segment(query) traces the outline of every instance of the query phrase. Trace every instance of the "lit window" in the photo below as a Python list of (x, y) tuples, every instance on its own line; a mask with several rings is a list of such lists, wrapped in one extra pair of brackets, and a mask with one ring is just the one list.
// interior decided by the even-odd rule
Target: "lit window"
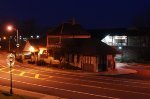
[(127, 36), (113, 36), (107, 35), (103, 40), (102, 38), (102, 42), (103, 42), (109, 45), (118, 46), (127, 46)]
[(24, 41), (28, 40), (26, 39), (28, 38), (23, 38)]
[(37, 35), (36, 37), (38, 40), (39, 36), (39, 35)]
[(6, 40), (6, 37), (4, 35), (3, 39)]
[(34, 47), (30, 46), (29, 50), (32, 52), (34, 52)]
[(120, 46), (117, 48), (120, 50), (122, 50), (122, 47)]

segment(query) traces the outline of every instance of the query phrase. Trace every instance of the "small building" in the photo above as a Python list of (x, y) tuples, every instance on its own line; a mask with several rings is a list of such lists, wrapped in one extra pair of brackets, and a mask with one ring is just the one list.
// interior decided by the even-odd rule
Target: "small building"
[(114, 70), (115, 68), (115, 61), (114, 56), (118, 53), (119, 53), (116, 49), (96, 39), (91, 39), (87, 38), (89, 39), (76, 39), (64, 40), (62, 43), (62, 47), (61, 45), (60, 52), (58, 52), (62, 54), (60, 56), (62, 59), (62, 63), (69, 63), (71, 65), (76, 66), (80, 68), (85, 71), (97, 72), (101, 71)]
[[(114, 57), (118, 52), (115, 48), (111, 47), (108, 45), (104, 43), (103, 43), (98, 39), (93, 39), (91, 38), (91, 34), (81, 27), (82, 26), (73, 20), (68, 22), (67, 22), (60, 25), (53, 30), (47, 34), (47, 45), (48, 51), (50, 56), (54, 57), (54, 59), (59, 59), (62, 63), (66, 63), (71, 65), (76, 66), (82, 69), (82, 70), (96, 72), (102, 71), (111, 70), (115, 69), (115, 61)], [(56, 51), (57, 50), (59, 51)], [(57, 54), (59, 55), (56, 55)], [(58, 57), (55, 57), (56, 56)]]
[(27, 40), (23, 49), (22, 54), (22, 59), (25, 60), (23, 61), (28, 60), (36, 62), (39, 60), (46, 58), (48, 58), (46, 44), (45, 40), (35, 39), (29, 39), (31, 40)]

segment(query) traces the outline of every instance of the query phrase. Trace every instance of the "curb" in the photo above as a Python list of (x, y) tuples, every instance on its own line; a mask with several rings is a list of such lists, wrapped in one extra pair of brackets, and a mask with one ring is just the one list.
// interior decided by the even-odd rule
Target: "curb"
[(137, 73), (137, 71), (135, 70), (122, 68), (119, 68), (119, 69), (112, 71), (109, 72), (108, 70), (108, 72), (100, 73), (100, 75), (119, 75), (132, 74)]

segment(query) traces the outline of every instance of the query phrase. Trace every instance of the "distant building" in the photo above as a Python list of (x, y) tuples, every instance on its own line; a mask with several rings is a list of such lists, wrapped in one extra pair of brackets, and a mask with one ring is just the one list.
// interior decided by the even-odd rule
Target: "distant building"
[[(150, 29), (148, 28), (130, 28), (128, 29), (103, 29), (95, 30), (91, 30), (89, 31), (93, 34), (93, 38), (94, 38), (98, 37), (101, 41), (111, 46), (113, 46), (117, 48), (119, 50), (123, 52), (123, 54), (121, 55), (119, 60), (124, 61), (132, 62), (137, 61), (143, 61), (150, 60)], [(117, 58), (119, 58), (118, 56)]]

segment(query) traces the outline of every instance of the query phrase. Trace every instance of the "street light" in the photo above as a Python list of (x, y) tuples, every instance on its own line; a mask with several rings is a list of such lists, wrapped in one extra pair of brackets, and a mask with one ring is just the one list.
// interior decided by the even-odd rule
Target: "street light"
[(13, 93), (12, 88), (12, 66), (14, 65), (15, 61), (15, 57), (12, 53), (7, 56), (7, 60), (6, 60), (8, 65), (10, 68), (10, 95), (14, 94)]
[[(18, 29), (17, 29), (10, 25), (7, 26), (7, 29), (8, 31), (13, 31), (14, 30), (16, 31), (16, 46), (17, 46), (17, 51), (16, 51), (16, 55), (18, 59), (19, 54), (17, 55), (17, 53), (20, 53), (18, 52), (19, 50), (18, 48), (19, 48), (20, 45), (19, 45), (19, 43), (18, 43)], [(10, 51), (10, 44), (9, 44), (9, 51)], [(9, 39), (11, 39), (9, 38)], [(9, 42), (10, 43), (10, 42)]]
[(17, 42), (16, 46), (19, 47), (18, 38), (18, 29), (14, 28), (13, 26), (9, 25), (8, 27), (7, 25), (7, 30), (11, 31), (14, 30), (15, 30), (17, 34), (16, 35), (16, 42)]

